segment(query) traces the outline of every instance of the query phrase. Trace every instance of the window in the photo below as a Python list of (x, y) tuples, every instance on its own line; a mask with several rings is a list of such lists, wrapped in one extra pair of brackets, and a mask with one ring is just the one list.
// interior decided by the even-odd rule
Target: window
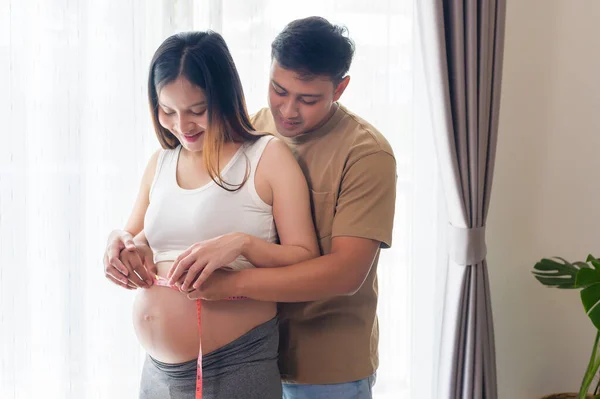
[(275, 0), (221, 1), (117, 0), (68, 2), (55, 0), (11, 2), (0, 12), (0, 119), (3, 123), (0, 151), (0, 380), (0, 397), (10, 399), (30, 397), (66, 398), (135, 398), (144, 355), (131, 325), (131, 308), (134, 294), (114, 287), (104, 279), (101, 259), (108, 232), (123, 225), (133, 203), (144, 166), (158, 143), (153, 133), (146, 102), (147, 67), (153, 52), (163, 39), (174, 31), (211, 28), (222, 33), (232, 52), (243, 82), (250, 113), (266, 105), (271, 41), (289, 20), (316, 14), (348, 27), (356, 46), (350, 85), (340, 101), (376, 126), (392, 143), (398, 163), (398, 190), (393, 248), (383, 251), (379, 267), (380, 367), (374, 392), (377, 399), (424, 398), (428, 395), (415, 389), (431, 383), (434, 329), (432, 287), (424, 282), (437, 280), (428, 270), (440, 252), (438, 188), (432, 141), (428, 137), (428, 122), (422, 111), (416, 112), (422, 91), (416, 85), (414, 21), (412, 0), (388, 1), (357, 0), (347, 1), (304, 0), (293, 4)]

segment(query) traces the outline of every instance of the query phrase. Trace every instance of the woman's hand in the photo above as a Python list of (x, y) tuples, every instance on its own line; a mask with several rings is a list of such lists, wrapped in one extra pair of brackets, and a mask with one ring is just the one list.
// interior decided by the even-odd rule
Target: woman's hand
[(157, 273), (157, 269), (153, 259), (153, 253), (151, 249), (147, 244), (141, 243), (133, 243), (134, 248), (123, 248), (119, 255), (119, 261), (123, 264), (126, 269), (130, 271), (129, 276), (129, 280), (134, 282), (135, 285), (141, 288), (148, 288), (152, 286), (154, 277)]
[[(127, 289), (145, 288), (152, 285), (152, 276), (149, 275), (143, 262), (144, 256), (138, 254), (137, 246), (132, 235), (126, 231), (118, 230), (114, 230), (109, 237), (103, 260), (106, 278), (115, 284)], [(128, 260), (127, 266), (123, 264), (120, 258), (126, 251), (131, 253), (125, 255)]]
[(170, 285), (180, 283), (180, 290), (185, 292), (191, 289), (196, 289), (210, 276), (213, 271), (228, 265), (237, 259), (243, 252), (249, 240), (248, 236), (242, 233), (230, 233), (216, 238), (197, 243), (193, 245), (180, 255), (176, 259), (167, 275)]

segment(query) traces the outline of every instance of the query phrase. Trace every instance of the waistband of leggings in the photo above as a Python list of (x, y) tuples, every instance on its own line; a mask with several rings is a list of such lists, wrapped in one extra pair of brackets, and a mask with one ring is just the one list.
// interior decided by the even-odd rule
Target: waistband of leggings
[(192, 359), (192, 360), (180, 363), (165, 363), (158, 360), (149, 355), (148, 356), (149, 361), (162, 373), (171, 378), (178, 379), (191, 379), (195, 378), (197, 366), (197, 359)]
[[(226, 353), (230, 355), (240, 347), (266, 337), (277, 331), (278, 325), (278, 318), (276, 317), (255, 327), (233, 341), (203, 356), (203, 362), (209, 362), (214, 358), (219, 358)], [(180, 363), (164, 363), (148, 355), (148, 357), (155, 367), (168, 375), (177, 376), (183, 373), (195, 372), (197, 365), (197, 358), (192, 360)]]

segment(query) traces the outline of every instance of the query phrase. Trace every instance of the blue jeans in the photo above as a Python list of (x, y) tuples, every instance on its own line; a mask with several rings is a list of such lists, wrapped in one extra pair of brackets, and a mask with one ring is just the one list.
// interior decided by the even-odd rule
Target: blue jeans
[(372, 399), (372, 390), (377, 377), (373, 375), (364, 379), (348, 383), (316, 385), (283, 383), (283, 399)]

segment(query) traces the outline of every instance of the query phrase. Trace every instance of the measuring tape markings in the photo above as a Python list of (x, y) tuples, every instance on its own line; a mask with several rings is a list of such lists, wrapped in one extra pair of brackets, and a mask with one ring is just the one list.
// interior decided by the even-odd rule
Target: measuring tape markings
[[(196, 399), (202, 399), (202, 356), (201, 333), (201, 300), (196, 300), (197, 315), (199, 338), (199, 351), (197, 363), (196, 386)], [(170, 285), (167, 279), (157, 275), (154, 275), (154, 285), (158, 286), (171, 288), (181, 292), (176, 285)], [(228, 298), (225, 300), (245, 300), (249, 298), (245, 297), (237, 296)]]

